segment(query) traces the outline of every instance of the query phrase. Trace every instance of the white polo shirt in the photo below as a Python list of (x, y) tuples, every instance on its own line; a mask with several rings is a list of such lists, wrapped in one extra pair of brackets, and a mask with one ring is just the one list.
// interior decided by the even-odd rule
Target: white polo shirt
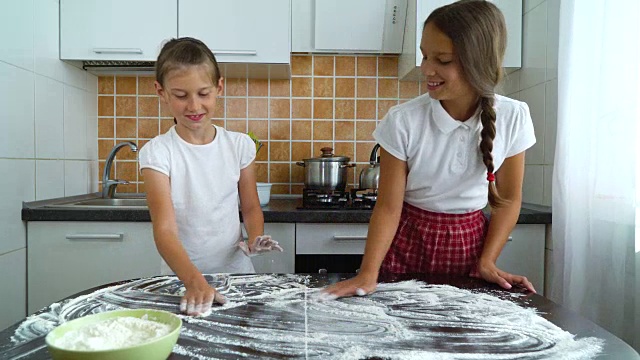
[[(171, 195), (180, 239), (190, 259), (202, 273), (255, 273), (252, 262), (237, 245), (242, 238), (239, 216), (238, 185), (241, 170), (250, 165), (254, 159), (256, 154), (254, 142), (245, 134), (229, 131), (215, 125), (217, 135), (211, 143), (200, 145), (188, 143), (179, 136), (173, 126), (169, 131), (156, 137), (143, 146), (139, 154), (140, 169), (148, 168), (159, 172), (169, 177), (171, 184)], [(163, 262), (161, 274), (171, 274), (171, 269)]]
[[(469, 119), (463, 122), (453, 119), (442, 106), (440, 101), (430, 98), (427, 93), (408, 102), (392, 107), (373, 133), (376, 141), (389, 153), (400, 160), (407, 162), (409, 172), (405, 192), (405, 202), (428, 211), (443, 213), (466, 213), (484, 208), (488, 201), (488, 188), (487, 173), (479, 148), (482, 127), (480, 119), (480, 109)], [(494, 106), (496, 113), (496, 136), (492, 153), (496, 173), (506, 158), (521, 153), (533, 145), (536, 141), (531, 117), (527, 103), (497, 95)]]

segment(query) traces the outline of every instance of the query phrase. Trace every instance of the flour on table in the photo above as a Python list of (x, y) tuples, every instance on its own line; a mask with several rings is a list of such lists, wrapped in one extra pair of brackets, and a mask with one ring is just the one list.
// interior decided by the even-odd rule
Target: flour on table
[[(527, 359), (558, 358), (574, 360), (595, 358), (602, 350), (603, 340), (585, 337), (578, 338), (543, 318), (534, 308), (523, 306), (515, 302), (519, 295), (467, 290), (445, 285), (432, 285), (417, 281), (381, 284), (371, 294), (329, 301), (312, 301), (313, 296), (320, 291), (308, 276), (292, 275), (206, 275), (210, 284), (226, 297), (228, 304), (212, 307), (212, 312), (203, 318), (181, 315), (183, 326), (175, 352), (195, 359), (236, 358), (283, 358), (362, 359), (374, 357), (389, 359)], [(182, 283), (175, 277), (161, 277), (134, 281), (52, 306), (25, 321), (18, 329), (12, 339), (18, 344), (43, 335), (59, 324), (89, 314), (122, 308), (153, 308), (179, 313)]]

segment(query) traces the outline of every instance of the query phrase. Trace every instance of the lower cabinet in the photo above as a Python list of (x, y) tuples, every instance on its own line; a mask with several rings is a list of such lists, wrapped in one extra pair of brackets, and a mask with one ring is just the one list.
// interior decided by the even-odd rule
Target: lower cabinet
[(27, 267), (28, 298), (27, 313), (32, 313), (52, 303), (84, 290), (111, 282), (158, 275), (161, 268), (161, 258), (156, 249), (152, 232), (151, 222), (39, 222), (28, 222)]
[(540, 294), (542, 294), (545, 286), (544, 281), (545, 265), (545, 224), (518, 224), (513, 230), (498, 259), (496, 264), (500, 269), (513, 274), (526, 276)]
[[(296, 225), (293, 223), (265, 223), (264, 228), (264, 234), (269, 235), (280, 244), (284, 251), (280, 252), (275, 251), (252, 257), (251, 259), (255, 269), (256, 273), (295, 273), (295, 229)], [(247, 239), (246, 231), (243, 225), (242, 230), (244, 239)]]
[(22, 248), (0, 255), (0, 316), (0, 331), (23, 319), (26, 314), (26, 286), (27, 282), (26, 275), (26, 248)]
[[(162, 261), (153, 241), (152, 223), (148, 222), (89, 222), (35, 221), (28, 222), (27, 259), (27, 278), (28, 290), (27, 313), (32, 313), (52, 303), (81, 291), (108, 283), (142, 277), (156, 276), (160, 274)], [(257, 273), (293, 273), (295, 257), (295, 224), (265, 224), (265, 234), (269, 234), (280, 243), (284, 251), (261, 255), (251, 258)]]
[[(368, 224), (296, 224), (296, 259), (295, 268), (297, 273), (313, 273), (325, 270), (329, 272), (354, 272), (359, 268), (366, 241)], [(514, 274), (526, 276), (541, 293), (544, 288), (544, 268), (545, 224), (518, 224), (514, 229), (497, 262), (497, 266), (501, 269)]]
[[(28, 223), (27, 258), (27, 313), (32, 313), (52, 303), (81, 291), (108, 283), (160, 274), (162, 260), (156, 249), (150, 222), (83, 222), (36, 221)], [(334, 272), (353, 273), (359, 269), (367, 238), (368, 224), (348, 224), (266, 223), (264, 233), (270, 235), (283, 246), (284, 252), (273, 252), (251, 258), (257, 273), (303, 273)], [(496, 264), (503, 270), (516, 274), (527, 276), (539, 291), (544, 290), (544, 262), (545, 224), (519, 224), (514, 229)], [(246, 239), (246, 232), (243, 226), (243, 234)]]

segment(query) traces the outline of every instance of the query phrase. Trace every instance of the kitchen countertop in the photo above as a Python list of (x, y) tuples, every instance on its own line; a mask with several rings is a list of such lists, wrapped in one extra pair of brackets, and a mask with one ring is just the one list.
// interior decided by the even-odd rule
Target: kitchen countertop
[[(424, 281), (423, 285), (413, 282), (381, 285), (375, 293), (362, 298), (357, 297), (319, 303), (312, 297), (316, 289), (352, 276), (348, 274), (278, 275), (221, 275), (206, 275), (209, 282), (229, 298), (229, 304), (219, 307), (208, 316), (196, 318), (183, 316), (183, 326), (180, 337), (169, 359), (204, 358), (340, 358), (346, 354), (355, 359), (385, 356), (405, 358), (427, 353), (466, 359), (531, 359), (569, 357), (577, 359), (597, 353), (597, 359), (640, 359), (637, 353), (626, 343), (590, 321), (538, 295), (515, 290), (508, 291), (478, 279), (463, 277), (407, 274), (379, 280), (386, 282), (413, 279)], [(60, 320), (67, 321), (90, 314), (122, 308), (155, 308), (177, 313), (182, 283), (174, 277), (155, 277), (106, 285), (81, 292), (37, 313), (38, 318), (49, 321), (48, 325), (28, 320), (21, 321), (0, 333), (0, 358), (50, 359), (43, 338)], [(602, 343), (601, 352), (593, 351), (593, 341)], [(526, 320), (532, 313), (525, 309), (534, 309), (538, 315)], [(457, 288), (442, 287), (437, 284), (451, 285)]]
[[(147, 208), (131, 209), (119, 209), (115, 208), (103, 209), (76, 208), (70, 207), (56, 207), (56, 205), (81, 200), (94, 199), (100, 197), (100, 193), (95, 193), (84, 195), (23, 203), (22, 220), (27, 221), (116, 221), (149, 222), (150, 216)], [(267, 206), (263, 207), (264, 218), (266, 223), (368, 223), (372, 214), (372, 210), (350, 209), (328, 210), (310, 210), (298, 209), (302, 204), (302, 199), (293, 197), (281, 198), (273, 196)], [(552, 216), (550, 207), (528, 204), (523, 204), (517, 224), (551, 224)]]

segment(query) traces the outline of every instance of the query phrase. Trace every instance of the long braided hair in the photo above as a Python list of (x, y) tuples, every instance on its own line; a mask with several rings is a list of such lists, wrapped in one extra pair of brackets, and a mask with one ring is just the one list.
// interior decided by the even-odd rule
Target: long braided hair
[(438, 8), (431, 13), (424, 24), (431, 23), (451, 39), (465, 78), (479, 95), (480, 100), (482, 129), (479, 150), (487, 170), (488, 190), (488, 199), (491, 207), (498, 207), (506, 205), (508, 201), (500, 197), (495, 184), (494, 167), (492, 152), (493, 144), (496, 134), (496, 114), (493, 106), (495, 99), (495, 89), (502, 79), (502, 64), (507, 43), (506, 26), (503, 14), (495, 5), (490, 2), (482, 0), (463, 0)]

